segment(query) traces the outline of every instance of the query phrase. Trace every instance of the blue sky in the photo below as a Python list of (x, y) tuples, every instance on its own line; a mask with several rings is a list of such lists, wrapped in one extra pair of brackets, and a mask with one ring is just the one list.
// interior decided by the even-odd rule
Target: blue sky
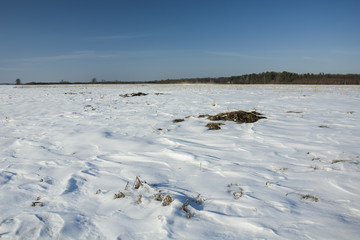
[(16, 78), (20, 78), (22, 82), (39, 81), (90, 81), (94, 76), (99, 80), (140, 81), (180, 78), (229, 76), (270, 71), (287, 71), (301, 73), (360, 73), (360, 0), (327, 1), (263, 0), (234, 1), (158, 0), (101, 1), (49, 0), (0, 0), (0, 82), (14, 83)]

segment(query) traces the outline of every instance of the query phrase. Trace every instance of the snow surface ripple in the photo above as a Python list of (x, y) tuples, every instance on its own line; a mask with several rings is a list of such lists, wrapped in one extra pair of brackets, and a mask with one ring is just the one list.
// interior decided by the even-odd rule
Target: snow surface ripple
[[(359, 167), (360, 117), (360, 88), (356, 86), (316, 86), (168, 85), (76, 85), (72, 86), (0, 86), (0, 238), (6, 239), (260, 239), (357, 239), (360, 234), (360, 189), (357, 185), (360, 181)], [(234, 110), (257, 111), (268, 117), (251, 124), (224, 123), (221, 130), (211, 131), (205, 127), (209, 120), (197, 116), (201, 114), (215, 114)], [(174, 199), (169, 206), (164, 206), (153, 197), (161, 193)], [(149, 95), (124, 98), (121, 94), (143, 92)], [(137, 189), (133, 188), (137, 175), (144, 184)], [(126, 194), (124, 198), (113, 198), (120, 191)], [(173, 119), (185, 119), (175, 124)]]

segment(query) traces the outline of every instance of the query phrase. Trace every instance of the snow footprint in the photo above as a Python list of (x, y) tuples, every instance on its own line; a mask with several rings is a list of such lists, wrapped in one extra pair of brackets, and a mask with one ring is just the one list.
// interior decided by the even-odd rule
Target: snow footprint
[(67, 181), (67, 186), (65, 190), (62, 194), (68, 194), (75, 193), (79, 191), (79, 187), (81, 187), (87, 180), (81, 177), (74, 175)]

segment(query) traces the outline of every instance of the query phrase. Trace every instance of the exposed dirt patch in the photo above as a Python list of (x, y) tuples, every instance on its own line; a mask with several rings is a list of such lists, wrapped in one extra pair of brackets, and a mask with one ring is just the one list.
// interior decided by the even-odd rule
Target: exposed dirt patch
[(139, 92), (138, 93), (134, 93), (128, 94), (130, 93), (124, 94), (120, 94), (120, 96), (125, 98), (126, 97), (131, 97), (140, 96), (144, 96), (149, 95), (147, 93)]
[(206, 114), (204, 115), (199, 115), (198, 118), (203, 118), (211, 116), (207, 114)]
[(218, 130), (222, 128), (220, 126), (225, 124), (223, 123), (209, 123), (205, 126), (209, 128), (209, 130)]
[(185, 120), (183, 119), (175, 119), (174, 118), (173, 123), (177, 123), (182, 122)]
[(255, 111), (249, 112), (238, 110), (240, 111), (236, 111), (230, 112), (220, 113), (216, 115), (211, 116), (210, 114), (208, 117), (208, 119), (214, 121), (233, 121), (239, 123), (252, 123), (257, 121), (260, 119), (264, 119), (267, 117), (261, 116), (261, 114)]

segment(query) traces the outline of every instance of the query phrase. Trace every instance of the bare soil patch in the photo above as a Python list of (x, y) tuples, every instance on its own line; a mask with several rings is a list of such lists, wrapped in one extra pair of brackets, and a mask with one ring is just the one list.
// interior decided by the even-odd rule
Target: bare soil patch
[(209, 128), (209, 130), (218, 130), (222, 128), (220, 126), (225, 124), (223, 123), (209, 123), (205, 126)]
[(185, 120), (183, 119), (175, 119), (174, 118), (173, 123), (177, 123), (182, 122)]
[(124, 94), (120, 94), (120, 96), (125, 98), (126, 97), (131, 97), (140, 96), (144, 96), (149, 95), (147, 93), (139, 92), (137, 93), (133, 93), (129, 94), (131, 93)]

